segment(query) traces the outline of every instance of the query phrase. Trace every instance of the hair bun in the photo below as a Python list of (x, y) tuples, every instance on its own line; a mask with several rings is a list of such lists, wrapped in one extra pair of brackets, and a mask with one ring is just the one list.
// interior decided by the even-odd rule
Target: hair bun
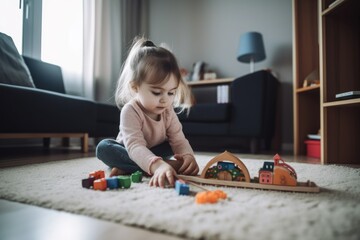
[(148, 40), (147, 40), (143, 43), (143, 47), (155, 47), (155, 45), (152, 41)]

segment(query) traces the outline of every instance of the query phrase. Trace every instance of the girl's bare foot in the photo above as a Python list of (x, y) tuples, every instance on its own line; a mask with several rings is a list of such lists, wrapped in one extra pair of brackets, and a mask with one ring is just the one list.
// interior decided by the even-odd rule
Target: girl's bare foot
[(113, 167), (110, 173), (110, 177), (115, 176), (121, 175), (125, 175), (126, 173), (126, 172), (118, 168), (114, 167), (114, 169)]

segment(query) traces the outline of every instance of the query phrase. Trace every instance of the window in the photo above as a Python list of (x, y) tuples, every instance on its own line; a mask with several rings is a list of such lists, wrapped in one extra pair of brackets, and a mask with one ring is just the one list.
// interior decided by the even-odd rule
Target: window
[(12, 37), (19, 52), (21, 54), (35, 58), (58, 65), (62, 68), (65, 86), (67, 93), (78, 95), (83, 95), (82, 87), (83, 49), (83, 0), (64, 0), (60, 1), (48, 0), (0, 0), (0, 31)]
[(10, 36), (13, 40), (20, 54), (22, 53), (22, 36), (23, 20), (23, 16), (22, 9), (20, 9), (19, 5), (19, 1), (9, 0), (1, 0), (0, 3), (0, 32), (4, 33)]
[(42, 0), (42, 20), (41, 43), (41, 60), (59, 65), (68, 72), (76, 74), (81, 74), (82, 70), (83, 40), (83, 0), (64, 0), (60, 1), (46, 0)]

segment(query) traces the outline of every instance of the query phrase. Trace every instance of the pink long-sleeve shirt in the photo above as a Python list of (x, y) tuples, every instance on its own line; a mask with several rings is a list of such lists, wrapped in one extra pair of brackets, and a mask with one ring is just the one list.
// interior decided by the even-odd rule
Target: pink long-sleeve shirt
[(120, 130), (116, 140), (125, 146), (131, 159), (141, 167), (145, 171), (151, 174), (150, 171), (150, 167), (153, 161), (159, 157), (149, 150), (151, 148), (168, 140), (174, 154), (184, 155), (189, 154), (195, 155), (188, 141), (185, 137), (182, 130), (182, 126), (173, 108), (172, 107), (164, 111), (161, 115), (158, 121), (154, 120), (144, 113), (136, 100), (133, 100), (126, 104), (125, 104), (121, 111), (120, 122)]

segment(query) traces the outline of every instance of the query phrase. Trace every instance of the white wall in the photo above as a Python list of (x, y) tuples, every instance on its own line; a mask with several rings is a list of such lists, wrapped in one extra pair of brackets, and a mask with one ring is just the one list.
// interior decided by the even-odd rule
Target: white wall
[(215, 70), (219, 77), (238, 77), (249, 73), (250, 65), (236, 61), (240, 34), (249, 31), (257, 31), (262, 33), (267, 57), (264, 61), (255, 64), (255, 70), (270, 68), (275, 72), (281, 84), (281, 98), (282, 144), (288, 146), (293, 142), (292, 105), (292, 4), (290, 0), (150, 0), (149, 21), (149, 37), (157, 44), (163, 42), (167, 43), (176, 55), (181, 66), (189, 70), (194, 62), (201, 60), (207, 62), (209, 68)]

